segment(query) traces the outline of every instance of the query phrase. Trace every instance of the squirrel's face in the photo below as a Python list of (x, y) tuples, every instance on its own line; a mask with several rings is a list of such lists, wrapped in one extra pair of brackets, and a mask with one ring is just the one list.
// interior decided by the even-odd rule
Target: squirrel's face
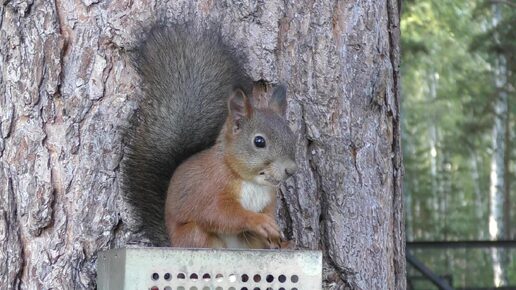
[(249, 99), (240, 89), (229, 99), (229, 116), (228, 121), (232, 126), (226, 131), (226, 147), (230, 153), (227, 157), (234, 168), (243, 178), (262, 185), (277, 186), (297, 170), (295, 159), (295, 138), (284, 116), (286, 106), (285, 91), (284, 87), (280, 87), (275, 90), (266, 108), (255, 108)]

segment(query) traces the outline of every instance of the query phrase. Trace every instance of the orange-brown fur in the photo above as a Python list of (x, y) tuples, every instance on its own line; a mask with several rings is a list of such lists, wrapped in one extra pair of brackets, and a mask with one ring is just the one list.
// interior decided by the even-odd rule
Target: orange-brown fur
[(193, 247), (210, 248), (225, 247), (223, 241), (217, 237), (217, 233), (234, 234), (240, 234), (240, 238), (246, 241), (250, 248), (262, 248), (269, 245), (269, 241), (248, 231), (260, 232), (260, 227), (266, 227), (272, 234), (271, 239), (278, 243), (279, 233), (274, 220), (275, 199), (260, 213), (255, 213), (242, 207), (239, 201), (240, 196), (241, 177), (233, 171), (227, 162), (233, 161), (225, 155), (221, 143), (190, 158), (178, 167), (171, 181), (171, 185), (168, 191), (166, 206), (166, 224), (171, 242), (174, 246), (183, 247)]

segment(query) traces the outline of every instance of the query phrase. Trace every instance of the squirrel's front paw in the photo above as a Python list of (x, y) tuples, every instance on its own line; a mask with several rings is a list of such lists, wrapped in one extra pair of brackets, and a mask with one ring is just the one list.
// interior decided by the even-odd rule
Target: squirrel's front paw
[(281, 234), (278, 226), (273, 218), (265, 214), (256, 214), (249, 222), (248, 230), (254, 232), (259, 235), (269, 240), (280, 240)]
[(295, 249), (295, 245), (294, 241), (290, 240), (279, 239), (277, 240), (268, 240), (266, 243), (267, 248), (272, 249)]
[(295, 245), (294, 241), (290, 240), (284, 240), (280, 242), (279, 247), (281, 249), (295, 249)]

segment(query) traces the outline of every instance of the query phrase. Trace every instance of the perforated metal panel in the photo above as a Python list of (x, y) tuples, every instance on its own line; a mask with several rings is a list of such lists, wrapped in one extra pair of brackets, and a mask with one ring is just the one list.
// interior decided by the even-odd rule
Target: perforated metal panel
[(106, 251), (100, 253), (97, 262), (97, 282), (99, 290), (144, 290), (148, 289), (153, 290), (321, 290), (322, 262), (321, 253), (317, 251), (229, 250), (185, 249), (161, 248), (126, 248)]

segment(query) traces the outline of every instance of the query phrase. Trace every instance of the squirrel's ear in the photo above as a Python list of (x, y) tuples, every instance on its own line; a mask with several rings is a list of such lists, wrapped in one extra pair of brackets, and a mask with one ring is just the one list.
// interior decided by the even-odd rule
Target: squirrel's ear
[(241, 123), (243, 118), (250, 118), (253, 112), (253, 108), (250, 100), (248, 96), (240, 89), (236, 89), (228, 100), (229, 114), (233, 124), (233, 132), (237, 132), (240, 128)]
[(285, 117), (287, 105), (286, 94), (287, 88), (283, 85), (281, 84), (276, 86), (271, 97), (271, 99), (269, 103), (269, 108), (281, 116)]

